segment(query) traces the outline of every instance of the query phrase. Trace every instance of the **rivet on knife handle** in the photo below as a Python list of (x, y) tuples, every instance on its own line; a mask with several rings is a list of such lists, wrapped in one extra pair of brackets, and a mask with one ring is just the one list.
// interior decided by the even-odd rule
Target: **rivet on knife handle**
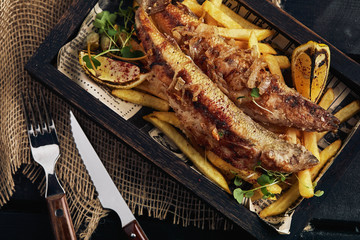
[(52, 223), (55, 239), (60, 240), (76, 240), (76, 235), (74, 230), (73, 225), (69, 211), (68, 205), (65, 194), (58, 194), (56, 195), (48, 196), (46, 199), (48, 206), (50, 216)]
[(134, 240), (146, 240), (148, 239), (138, 222), (135, 220), (134, 220), (130, 222), (130, 223), (123, 227), (124, 232), (125, 232), (129, 239)]

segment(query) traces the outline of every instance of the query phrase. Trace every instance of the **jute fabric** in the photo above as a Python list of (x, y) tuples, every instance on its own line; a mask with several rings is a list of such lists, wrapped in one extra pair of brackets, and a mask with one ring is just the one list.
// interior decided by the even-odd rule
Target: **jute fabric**
[(120, 191), (134, 213), (141, 215), (145, 214), (158, 219), (172, 218), (174, 223), (186, 226), (193, 225), (201, 228), (216, 229), (232, 228), (232, 224), (225, 219), (201, 200), (146, 159), (142, 157), (117, 138), (90, 120), (84, 115), (71, 107), (60, 97), (30, 77), (24, 69), (26, 63), (36, 50), (58, 20), (71, 4), (71, 0), (1, 0), (0, 7), (0, 94), (1, 98), (0, 115), (0, 206), (6, 205), (14, 192), (14, 185), (13, 176), (23, 165), (23, 173), (38, 186), (40, 194), (44, 194), (45, 183), (43, 169), (32, 160), (22, 111), (21, 92), (29, 91), (31, 95), (42, 89), (54, 119), (60, 143), (61, 155), (56, 166), (56, 172), (66, 192), (75, 229), (79, 239), (89, 239), (100, 221), (107, 213), (101, 206), (96, 197), (96, 191), (77, 152), (76, 146), (72, 139), (69, 121), (69, 110), (71, 109), (78, 119)]

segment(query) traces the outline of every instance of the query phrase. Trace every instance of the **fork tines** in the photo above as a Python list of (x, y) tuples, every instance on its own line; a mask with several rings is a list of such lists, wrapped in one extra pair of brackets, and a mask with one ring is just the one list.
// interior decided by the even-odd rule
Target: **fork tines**
[(23, 103), (23, 109), (25, 117), (25, 120), (28, 132), (33, 135), (42, 134), (49, 132), (55, 131), (55, 128), (53, 120), (45, 102), (44, 96), (42, 91), (40, 89), (40, 102), (38, 97), (34, 94), (33, 100), (30, 95), (28, 90), (26, 96), (28, 100), (28, 108), (25, 99), (24, 94), (21, 94)]

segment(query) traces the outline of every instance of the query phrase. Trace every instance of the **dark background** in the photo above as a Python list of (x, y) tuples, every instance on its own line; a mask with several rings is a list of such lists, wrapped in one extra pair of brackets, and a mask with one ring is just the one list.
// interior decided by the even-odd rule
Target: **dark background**
[[(287, 0), (282, 3), (285, 10), (314, 31), (354, 59), (359, 62), (360, 58), (360, 6), (360, 0)], [(336, 184), (323, 202), (313, 214), (313, 218), (310, 223), (312, 227), (311, 231), (305, 231), (301, 234), (300, 239), (332, 240), (347, 239), (360, 239), (360, 194), (358, 190), (360, 186), (360, 159), (355, 159), (340, 181)], [(46, 202), (37, 189), (37, 185), (32, 183), (19, 172), (15, 176), (16, 190), (9, 203), (0, 209), (0, 239), (8, 240), (27, 239), (53, 239), (50, 223), (47, 212)], [(206, 229), (202, 230), (194, 227), (183, 227), (172, 224), (171, 219), (162, 221), (148, 217), (144, 216), (136, 216), (144, 230), (150, 239), (161, 239), (168, 240), (185, 239), (189, 240), (194, 239), (228, 239), (232, 238), (243, 239), (254, 239), (236, 225), (232, 231), (214, 231)], [(102, 220), (92, 239), (121, 239), (121, 234), (119, 230), (120, 222), (114, 214), (110, 215)]]

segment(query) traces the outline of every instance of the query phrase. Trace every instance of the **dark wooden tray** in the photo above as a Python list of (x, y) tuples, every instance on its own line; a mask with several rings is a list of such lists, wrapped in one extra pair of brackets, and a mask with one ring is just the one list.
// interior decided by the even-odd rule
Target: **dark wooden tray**
[[(359, 156), (359, 149), (357, 145), (360, 139), (360, 133), (359, 129), (354, 129), (351, 137), (326, 173), (322, 178), (317, 186), (326, 192), (323, 197), (304, 200), (297, 208), (293, 216), (291, 228), (291, 235), (280, 235), (253, 213), (236, 202), (233, 198), (200, 174), (192, 169), (182, 160), (176, 157), (164, 148), (157, 148), (158, 144), (131, 122), (125, 120), (87, 92), (74, 82), (58, 71), (54, 65), (59, 49), (74, 37), (85, 17), (98, 0), (74, 0), (74, 2), (26, 65), (26, 69), (30, 74), (53, 90), (67, 101), (85, 113), (93, 120), (111, 132), (162, 169), (172, 177), (181, 183), (225, 216), (259, 239), (296, 239), (311, 217), (313, 212), (326, 197), (333, 186), (344, 173), (352, 160)], [(239, 3), (248, 8), (251, 12), (264, 20), (278, 31), (288, 37), (295, 44), (300, 44), (312, 40), (328, 44), (331, 49), (332, 67), (331, 71), (342, 79), (342, 81), (355, 91), (359, 91), (360, 83), (360, 65), (335, 48), (329, 43), (300, 23), (295, 19), (266, 0), (244, 0)]]

